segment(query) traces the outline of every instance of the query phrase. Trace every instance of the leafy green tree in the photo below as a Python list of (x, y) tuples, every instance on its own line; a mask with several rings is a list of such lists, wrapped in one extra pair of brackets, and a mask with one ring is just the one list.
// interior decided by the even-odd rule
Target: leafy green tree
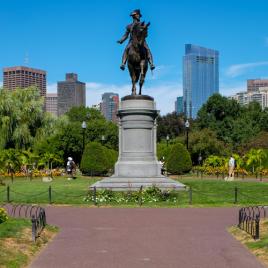
[(79, 107), (74, 106), (76, 107), (72, 107), (66, 114), (70, 121), (73, 122), (78, 122), (82, 123), (83, 121), (87, 121), (90, 119), (95, 119), (93, 120), (100, 119), (105, 119), (101, 112), (93, 108), (86, 107), (82, 106), (77, 106)]
[(247, 143), (242, 144), (240, 148), (238, 149), (243, 153), (244, 153), (248, 151), (253, 148), (256, 149), (268, 149), (268, 131), (263, 131), (258, 134), (250, 139)]
[(174, 112), (175, 113), (170, 113), (166, 115), (162, 116), (158, 116), (157, 121), (158, 126), (157, 129), (157, 139), (158, 141), (165, 140), (167, 135), (169, 135), (171, 139), (171, 137), (176, 137), (180, 134), (184, 132), (184, 118), (182, 115), (178, 115)]
[(195, 130), (190, 133), (189, 138), (189, 151), (191, 155), (192, 160), (194, 163), (198, 163), (198, 158), (199, 154), (201, 154), (203, 161), (209, 156), (212, 155), (226, 156), (230, 154), (230, 148), (223, 142), (217, 138), (216, 132), (210, 129), (205, 128), (201, 130)]
[(44, 105), (44, 99), (40, 96), (39, 92), (36, 88), (32, 87), (27, 89), (19, 89), (12, 91), (1, 89), (0, 92), (0, 148), (8, 148), (27, 149), (33, 144), (35, 137), (43, 132), (41, 129), (45, 127), (45, 123), (49, 120), (45, 117), (49, 116), (43, 111)]
[(240, 145), (247, 142), (262, 130), (266, 131), (268, 124), (268, 113), (266, 109), (263, 111), (258, 103), (253, 102), (246, 106), (241, 106), (237, 101), (229, 99), (218, 94), (215, 94), (208, 99), (208, 100), (201, 108), (198, 113), (197, 121), (197, 125), (199, 129), (208, 128), (216, 132), (218, 138), (227, 144), (229, 144), (235, 149), (239, 148)]

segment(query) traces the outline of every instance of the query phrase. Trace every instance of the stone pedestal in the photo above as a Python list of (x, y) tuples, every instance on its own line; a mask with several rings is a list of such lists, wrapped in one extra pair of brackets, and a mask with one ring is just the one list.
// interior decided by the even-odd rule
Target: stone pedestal
[(156, 109), (154, 100), (152, 97), (144, 95), (131, 96), (122, 97), (118, 112), (119, 122), (119, 155), (117, 163), (115, 165), (115, 171), (113, 176), (102, 180), (91, 186), (100, 189), (104, 188), (118, 191), (121, 190), (129, 191), (138, 189), (142, 186), (147, 187), (154, 185), (162, 189), (185, 189), (184, 185), (161, 175), (161, 165), (157, 159), (156, 150), (156, 119), (158, 112)]

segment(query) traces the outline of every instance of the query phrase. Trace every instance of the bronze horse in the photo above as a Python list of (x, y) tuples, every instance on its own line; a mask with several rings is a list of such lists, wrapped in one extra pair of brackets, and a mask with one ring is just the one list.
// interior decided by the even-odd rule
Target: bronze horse
[(138, 23), (134, 25), (133, 24), (132, 33), (132, 41), (129, 49), (127, 62), (128, 64), (128, 69), (131, 77), (132, 83), (132, 95), (136, 95), (136, 83), (140, 82), (139, 83), (139, 95), (141, 95), (142, 89), (143, 83), (144, 85), (145, 78), (148, 68), (148, 57), (146, 48), (144, 47), (144, 43), (147, 36), (148, 28), (150, 24), (150, 23), (145, 24), (144, 22), (142, 23)]

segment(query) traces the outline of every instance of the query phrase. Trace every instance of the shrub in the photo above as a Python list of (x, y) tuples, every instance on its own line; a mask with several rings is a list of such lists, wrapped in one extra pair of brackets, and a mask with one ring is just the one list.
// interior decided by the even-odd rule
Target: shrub
[(118, 154), (116, 150), (115, 152), (115, 150), (104, 147), (105, 149), (105, 153), (107, 157), (107, 169), (109, 170), (113, 170), (113, 169), (118, 157)]
[(109, 157), (106, 153), (106, 151), (105, 147), (100, 144), (96, 142), (92, 142), (86, 145), (83, 155), (80, 166), (80, 169), (83, 174), (87, 174), (102, 175), (107, 173), (109, 165)]
[(158, 143), (157, 146), (157, 155), (159, 160), (163, 159), (167, 159), (170, 153), (172, 146), (169, 145), (168, 147), (166, 143)]
[(189, 172), (191, 170), (192, 166), (191, 158), (189, 153), (184, 146), (184, 145), (178, 143), (172, 146), (172, 147), (166, 163), (167, 171), (173, 174), (181, 174)]
[(4, 208), (0, 208), (0, 224), (8, 220), (8, 216), (6, 210)]

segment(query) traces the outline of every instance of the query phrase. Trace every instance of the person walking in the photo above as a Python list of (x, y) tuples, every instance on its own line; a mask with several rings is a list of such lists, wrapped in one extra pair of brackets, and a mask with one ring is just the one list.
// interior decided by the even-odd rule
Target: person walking
[(68, 180), (70, 180), (74, 179), (74, 174), (76, 166), (74, 161), (73, 161), (72, 157), (68, 157), (68, 159), (66, 167), (67, 174), (69, 175)]
[(235, 164), (235, 160), (233, 156), (231, 156), (228, 163), (229, 171), (228, 169), (228, 174), (229, 180), (234, 180), (234, 176)]

